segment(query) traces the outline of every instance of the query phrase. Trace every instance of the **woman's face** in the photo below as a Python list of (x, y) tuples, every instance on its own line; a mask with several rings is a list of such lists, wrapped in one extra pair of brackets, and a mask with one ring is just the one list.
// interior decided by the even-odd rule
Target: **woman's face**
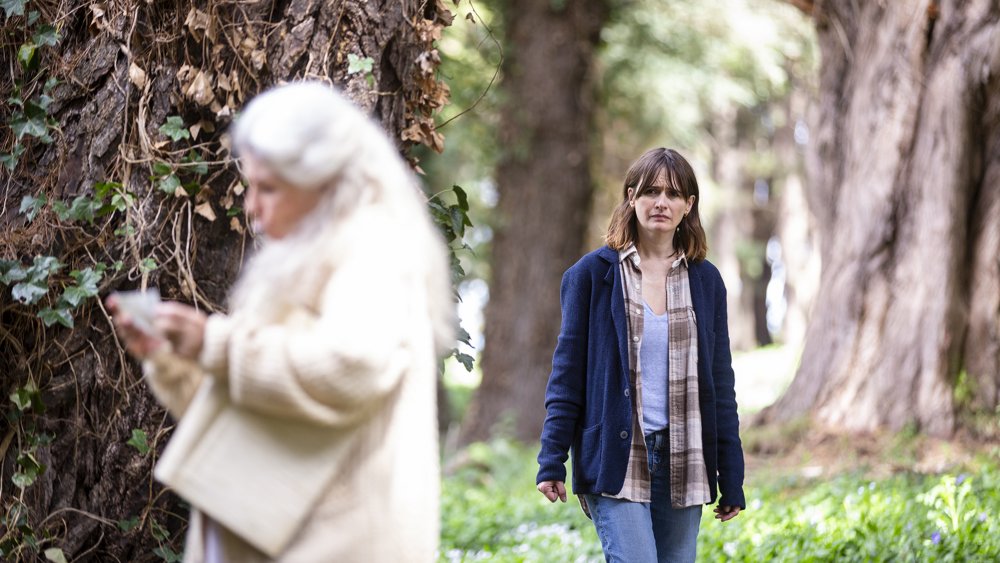
[(252, 217), (255, 230), (261, 232), (274, 239), (280, 239), (292, 232), (304, 217), (308, 215), (318, 204), (323, 194), (321, 189), (299, 189), (274, 174), (272, 170), (248, 154), (241, 159), (242, 168), (248, 184), (245, 200), (246, 211)]
[(672, 235), (683, 218), (691, 209), (696, 199), (693, 195), (687, 198), (678, 190), (670, 185), (665, 174), (661, 171), (654, 181), (642, 187), (640, 193), (636, 193), (630, 188), (628, 193), (636, 212), (640, 236), (653, 236), (657, 237), (667, 234)]

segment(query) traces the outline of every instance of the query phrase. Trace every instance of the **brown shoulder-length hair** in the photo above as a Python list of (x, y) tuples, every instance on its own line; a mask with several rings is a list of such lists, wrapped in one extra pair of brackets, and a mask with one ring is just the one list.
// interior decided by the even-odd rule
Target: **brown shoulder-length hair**
[(700, 194), (697, 181), (692, 167), (680, 154), (671, 149), (661, 147), (648, 150), (630, 166), (625, 176), (621, 202), (613, 212), (605, 239), (608, 246), (616, 250), (621, 250), (638, 241), (637, 219), (635, 209), (630, 203), (629, 190), (632, 189), (633, 197), (657, 179), (658, 175), (662, 172), (670, 186), (678, 190), (686, 200), (693, 195), (695, 199), (690, 211), (681, 221), (676, 230), (673, 241), (675, 249), (683, 250), (689, 260), (696, 261), (704, 260), (708, 250), (705, 232), (700, 220), (699, 209)]

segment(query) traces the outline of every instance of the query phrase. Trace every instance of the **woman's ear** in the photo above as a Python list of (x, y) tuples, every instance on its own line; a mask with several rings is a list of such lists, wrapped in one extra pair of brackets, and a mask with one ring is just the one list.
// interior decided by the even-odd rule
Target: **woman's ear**
[(630, 206), (634, 206), (634, 188), (628, 188), (627, 191), (627, 199), (630, 205)]

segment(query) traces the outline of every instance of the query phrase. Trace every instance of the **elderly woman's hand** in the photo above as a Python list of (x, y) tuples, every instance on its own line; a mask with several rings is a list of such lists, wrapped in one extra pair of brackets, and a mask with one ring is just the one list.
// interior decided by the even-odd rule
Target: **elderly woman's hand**
[(179, 356), (196, 362), (202, 350), (207, 315), (189, 306), (174, 302), (166, 302), (157, 306), (153, 323), (158, 334), (152, 334), (141, 329), (125, 310), (119, 307), (117, 298), (112, 295), (105, 302), (111, 315), (118, 334), (130, 354), (141, 360), (148, 357), (169, 342), (174, 353)]
[(175, 354), (186, 359), (197, 361), (202, 350), (206, 323), (207, 315), (189, 306), (174, 302), (164, 302), (157, 309), (154, 325), (172, 345)]
[(146, 358), (161, 348), (167, 342), (160, 336), (146, 332), (139, 327), (125, 310), (120, 307), (117, 296), (111, 295), (106, 299), (105, 303), (111, 315), (115, 326), (116, 332), (130, 354), (141, 360)]

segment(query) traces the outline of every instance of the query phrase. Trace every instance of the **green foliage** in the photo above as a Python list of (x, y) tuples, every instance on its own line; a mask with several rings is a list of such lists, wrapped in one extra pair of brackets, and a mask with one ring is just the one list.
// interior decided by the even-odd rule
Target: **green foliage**
[(191, 135), (180, 116), (169, 116), (164, 124), (159, 127), (159, 131), (160, 133), (176, 142), (183, 139), (190, 139)]
[(26, 0), (0, 0), (0, 7), (4, 10), (6, 20), (13, 16), (18, 15), (23, 16)]
[(131, 437), (126, 443), (136, 449), (140, 454), (144, 456), (149, 453), (150, 449), (147, 434), (141, 429), (133, 429), (132, 432)]
[[(460, 186), (454, 185), (451, 189), (440, 192), (429, 198), (428, 205), (432, 218), (442, 232), (449, 249), (451, 270), (453, 286), (457, 286), (458, 282), (465, 276), (465, 272), (457, 253), (462, 250), (472, 251), (469, 245), (463, 241), (467, 227), (472, 227), (472, 223), (468, 215), (469, 205), (467, 194)], [(468, 371), (472, 371), (474, 359), (469, 355), (454, 348), (451, 353)], [(469, 332), (458, 326), (458, 341), (471, 346)], [(453, 194), (456, 203), (450, 204), (442, 197), (449, 192)]]
[(43, 193), (36, 198), (29, 195), (23, 197), (20, 207), (19, 212), (26, 214), (27, 218), (29, 222), (33, 221), (47, 202), (47, 196)]
[(370, 74), (373, 69), (374, 60), (370, 57), (360, 57), (352, 53), (348, 55), (348, 74), (352, 74), (361, 73)]
[[(763, 484), (746, 487), (749, 508), (729, 523), (718, 523), (709, 507), (704, 508), (699, 541), (699, 561), (997, 561), (1000, 554), (1000, 460), (993, 458), (969, 468), (967, 474), (928, 475), (904, 473), (876, 481), (850, 474), (818, 481), (796, 477), (768, 476)], [(603, 561), (595, 531), (571, 495), (566, 504), (551, 504), (534, 489), (535, 450), (497, 440), (489, 444), (474, 444), (467, 450), (462, 464), (443, 480), (442, 492), (442, 536), (440, 561)]]
[(551, 504), (534, 489), (534, 475), (537, 468), (532, 451), (507, 440), (495, 440), (489, 444), (481, 443), (471, 445), (465, 452), (461, 466), (444, 479), (442, 490), (442, 523), (440, 561), (593, 561), (602, 560), (601, 549), (592, 525), (572, 497), (566, 504)]
[(44, 555), (46, 559), (55, 563), (67, 563), (67, 560), (63, 551), (59, 548), (49, 548), (44, 551)]
[(364, 75), (369, 87), (373, 89), (375, 82), (373, 71), (374, 60), (370, 57), (359, 57), (353, 53), (348, 55), (348, 69), (347, 71), (349, 75), (360, 73)]

